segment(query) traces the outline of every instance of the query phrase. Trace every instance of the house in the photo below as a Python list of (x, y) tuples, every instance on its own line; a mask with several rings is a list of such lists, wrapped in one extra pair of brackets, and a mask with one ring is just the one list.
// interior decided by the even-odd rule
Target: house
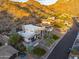
[(51, 25), (56, 19), (55, 17), (53, 17), (46, 19), (42, 19), (41, 22), (43, 24)]
[(5, 35), (0, 34), (0, 42), (3, 46), (4, 45), (8, 44), (8, 41), (9, 37)]
[(51, 25), (52, 21), (53, 20), (43, 19), (42, 20), (42, 24), (44, 24)]
[(40, 32), (46, 29), (43, 27), (36, 26), (31, 24), (27, 24), (29, 25), (22, 25), (22, 31), (19, 31), (18, 34), (22, 36), (24, 39), (23, 45), (24, 44), (26, 46), (30, 45), (31, 46), (37, 46), (39, 43), (39, 41), (42, 37), (42, 33)]
[(5, 46), (0, 47), (0, 59), (14, 59), (14, 58), (18, 52), (18, 51), (11, 46), (9, 45), (3, 45)]
[(26, 31), (31, 32), (38, 32), (45, 29), (44, 27), (41, 27), (30, 24), (26, 25), (22, 25), (22, 27), (23, 31), (28, 32)]

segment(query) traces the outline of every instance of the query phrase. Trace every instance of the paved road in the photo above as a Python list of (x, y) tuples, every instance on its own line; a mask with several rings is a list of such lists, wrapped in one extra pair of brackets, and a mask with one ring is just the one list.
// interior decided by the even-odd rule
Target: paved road
[(78, 31), (76, 30), (72, 30), (66, 33), (66, 34), (58, 44), (51, 53), (48, 57), (47, 59), (68, 59), (69, 54), (67, 53), (69, 52), (67, 52), (69, 48), (71, 48), (73, 44), (78, 33)]

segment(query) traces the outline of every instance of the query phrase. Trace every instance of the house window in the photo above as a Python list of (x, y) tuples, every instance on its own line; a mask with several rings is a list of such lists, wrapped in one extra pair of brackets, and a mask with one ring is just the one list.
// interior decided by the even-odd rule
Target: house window
[(31, 41), (34, 42), (36, 40), (33, 36), (33, 38), (31, 38)]

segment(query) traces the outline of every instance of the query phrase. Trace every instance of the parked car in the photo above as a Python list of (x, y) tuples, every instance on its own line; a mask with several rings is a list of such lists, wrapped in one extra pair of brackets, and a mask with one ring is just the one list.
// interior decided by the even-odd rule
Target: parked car
[(70, 53), (72, 49), (73, 48), (69, 48), (67, 51), (68, 54), (70, 54)]

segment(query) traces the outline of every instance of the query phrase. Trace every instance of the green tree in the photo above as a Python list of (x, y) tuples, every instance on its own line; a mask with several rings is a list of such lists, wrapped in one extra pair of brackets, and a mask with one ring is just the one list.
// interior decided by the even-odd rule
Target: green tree
[(22, 37), (16, 33), (15, 33), (11, 35), (9, 40), (10, 44), (14, 45), (19, 43), (22, 39)]

